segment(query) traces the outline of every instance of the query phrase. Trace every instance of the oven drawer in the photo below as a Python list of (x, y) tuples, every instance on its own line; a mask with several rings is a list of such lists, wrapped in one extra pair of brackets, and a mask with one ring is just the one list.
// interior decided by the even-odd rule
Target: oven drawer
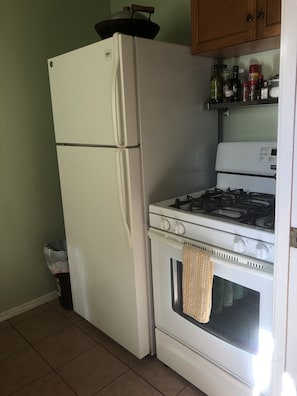
[(157, 355), (158, 359), (175, 371), (179, 373), (190, 382), (209, 396), (229, 396), (233, 395), (240, 396), (253, 396), (253, 389), (249, 386), (243, 383), (213, 363), (188, 348), (187, 347), (156, 328), (156, 341)]

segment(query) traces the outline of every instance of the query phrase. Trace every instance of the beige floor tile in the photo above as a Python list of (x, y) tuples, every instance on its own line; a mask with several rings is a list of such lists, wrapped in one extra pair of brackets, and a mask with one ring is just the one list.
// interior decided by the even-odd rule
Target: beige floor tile
[(191, 385), (187, 386), (178, 396), (208, 396), (200, 390)]
[(108, 339), (109, 337), (105, 336), (107, 335), (101, 331), (84, 319), (80, 321), (75, 324), (83, 331), (95, 340), (96, 342), (100, 343)]
[(48, 337), (37, 343), (34, 346), (42, 356), (52, 366), (56, 368), (77, 357), (83, 353), (89, 350), (97, 345), (97, 344), (93, 339), (83, 332), (78, 328), (73, 325), (57, 333), (52, 336)]
[(51, 369), (35, 351), (30, 347), (26, 347), (26, 348), (0, 361), (0, 395), (5, 396), (9, 395), (13, 392), (30, 383), (42, 376), (51, 371)]
[(118, 378), (100, 392), (95, 394), (95, 396), (161, 396), (162, 394), (155, 389), (149, 384), (135, 373), (131, 370)]
[(89, 396), (100, 390), (129, 369), (128, 367), (99, 345), (98, 346), (87, 352), (56, 370), (71, 387), (77, 392), (79, 396)]
[(82, 320), (84, 319), (78, 314), (74, 311), (72, 310), (67, 310), (65, 309), (60, 305), (59, 305), (54, 308), (73, 323), (76, 323)]
[(10, 326), (9, 322), (7, 321), (9, 320), (4, 320), (6, 321), (0, 322), (0, 330), (4, 329), (5, 328)]
[(7, 357), (12, 354), (25, 348), (28, 344), (24, 339), (13, 327), (8, 325), (8, 326), (2, 329), (2, 331), (0, 328), (0, 360)]
[(54, 373), (49, 373), (13, 394), (13, 396), (76, 396), (75, 392), (57, 375)]
[(112, 340), (112, 339), (109, 338), (107, 339), (101, 343), (102, 346), (108, 350), (124, 363), (131, 368), (133, 367), (140, 362), (140, 360), (120, 345)]
[(44, 304), (40, 306), (25, 312), (15, 316), (9, 319), (9, 321), (10, 323), (15, 324), (35, 316), (36, 315), (49, 309), (51, 307), (47, 304)]
[(35, 343), (39, 341), (48, 336), (52, 335), (61, 330), (73, 324), (62, 315), (55, 310), (49, 307), (48, 309), (43, 311), (20, 322), (15, 323), (14, 325), (19, 332), (31, 343)]
[(188, 384), (188, 382), (176, 373), (154, 357), (148, 356), (141, 360), (139, 364), (134, 367), (133, 370), (154, 386), (157, 389), (166, 396), (175, 396), (183, 390)]

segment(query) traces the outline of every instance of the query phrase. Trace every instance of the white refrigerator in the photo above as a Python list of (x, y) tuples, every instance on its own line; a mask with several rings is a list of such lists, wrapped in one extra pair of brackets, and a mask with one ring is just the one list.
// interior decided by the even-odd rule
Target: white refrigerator
[(215, 184), (214, 162), (217, 144), (217, 114), (203, 109), (208, 96), (210, 76), (213, 60), (191, 55), (188, 47), (117, 34), (109, 38), (48, 60), (52, 104), (69, 264), (74, 310), (140, 359), (154, 350), (152, 292), (149, 243), (147, 238), (148, 204)]

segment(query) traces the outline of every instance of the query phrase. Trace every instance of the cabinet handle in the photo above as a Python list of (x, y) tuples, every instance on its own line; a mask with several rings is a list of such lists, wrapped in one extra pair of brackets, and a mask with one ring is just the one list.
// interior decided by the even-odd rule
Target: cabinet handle
[(252, 22), (254, 18), (251, 14), (248, 14), (246, 18), (247, 23), (248, 22)]
[(259, 11), (257, 14), (257, 18), (260, 19), (262, 19), (263, 21), (264, 17), (264, 12), (263, 11)]

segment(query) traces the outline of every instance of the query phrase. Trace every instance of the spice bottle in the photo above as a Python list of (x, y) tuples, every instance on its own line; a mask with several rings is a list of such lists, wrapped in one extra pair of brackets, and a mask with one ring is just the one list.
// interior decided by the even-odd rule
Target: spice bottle
[(268, 82), (269, 81), (265, 80), (263, 81), (263, 85), (261, 89), (261, 99), (268, 99)]
[(238, 72), (238, 77), (240, 81), (241, 85), (241, 99), (242, 101), (246, 101), (249, 100), (249, 89), (248, 76), (245, 69), (244, 68), (240, 68)]
[(214, 67), (210, 82), (210, 103), (218, 103), (222, 102), (223, 96), (223, 89), (222, 78), (219, 72), (219, 65), (215, 63)]
[(229, 96), (228, 94), (229, 89), (230, 91), (230, 76), (231, 78), (230, 71), (227, 65), (225, 64), (223, 65), (221, 65), (221, 73), (223, 88), (223, 102), (225, 102), (229, 101), (230, 94)]
[(251, 64), (249, 68), (249, 76), (250, 94), (250, 99), (251, 101), (256, 100), (258, 95), (257, 96), (258, 78), (259, 80), (260, 66), (257, 64)]
[(257, 86), (257, 100), (263, 99), (261, 95), (263, 84), (263, 75), (261, 74), (259, 74)]
[(233, 96), (232, 100), (235, 101), (240, 101), (241, 99), (241, 83), (238, 77), (238, 66), (236, 65), (234, 66), (233, 67), (233, 73), (232, 86)]
[(242, 101), (244, 102), (249, 101), (250, 93), (250, 89), (249, 82), (243, 82), (242, 87)]

